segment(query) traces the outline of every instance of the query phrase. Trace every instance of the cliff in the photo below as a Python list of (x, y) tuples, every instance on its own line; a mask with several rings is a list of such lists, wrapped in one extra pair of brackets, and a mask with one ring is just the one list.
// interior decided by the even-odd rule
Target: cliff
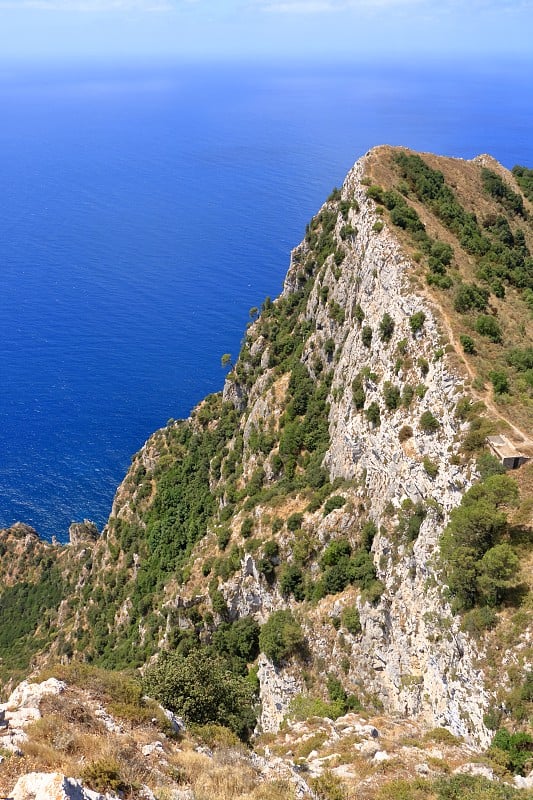
[[(447, 732), (478, 748), (486, 748), (500, 724), (520, 727), (531, 713), (531, 469), (528, 462), (510, 479), (484, 450), (487, 435), (502, 432), (525, 458), (533, 455), (531, 440), (533, 249), (532, 207), (524, 182), (485, 155), (469, 162), (381, 147), (361, 158), (309, 224), (304, 241), (294, 250), (281, 297), (266, 301), (246, 332), (241, 352), (228, 375), (222, 394), (208, 397), (185, 419), (155, 433), (137, 455), (115, 498), (111, 516), (101, 538), (81, 525), (66, 548), (35, 543), (40, 558), (22, 563), (16, 577), (42, 587), (44, 569), (27, 570), (46, 555), (47, 570), (59, 570), (61, 587), (47, 605), (46, 624), (34, 616), (18, 637), (6, 635), (5, 679), (35, 658), (39, 663), (83, 659), (111, 668), (141, 667), (166, 649), (184, 656), (197, 649), (230, 658), (237, 672), (256, 666), (261, 704), (260, 729), (273, 735), (303, 704), (338, 702), (340, 712), (355, 708)], [(24, 607), (5, 574), (0, 602)], [(13, 532), (1, 535), (10, 556), (21, 546)], [(248, 649), (231, 637), (246, 624), (250, 636)]]

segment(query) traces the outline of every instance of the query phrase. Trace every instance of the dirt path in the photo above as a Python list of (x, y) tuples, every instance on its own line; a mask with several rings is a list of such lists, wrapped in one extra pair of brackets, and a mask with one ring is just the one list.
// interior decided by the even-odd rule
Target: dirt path
[[(507, 417), (503, 415), (488, 392), (480, 392), (471, 387), (470, 392), (474, 398), (482, 402), (490, 413), (509, 427), (514, 435), (515, 443), (520, 445), (522, 449), (529, 448), (533, 449), (533, 442), (525, 432), (517, 426), (512, 423)], [(450, 342), (454, 348), (457, 355), (461, 360), (468, 374), (472, 381), (476, 378), (476, 374), (454, 334), (449, 317), (441, 307), (436, 305), (432, 298), (427, 292), (423, 291), (422, 293), (426, 299), (436, 311), (437, 316), (443, 324)]]

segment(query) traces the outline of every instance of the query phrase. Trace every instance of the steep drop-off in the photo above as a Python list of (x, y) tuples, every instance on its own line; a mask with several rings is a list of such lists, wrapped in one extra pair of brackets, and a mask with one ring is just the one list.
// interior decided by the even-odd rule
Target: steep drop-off
[[(161, 651), (218, 646), (237, 619), (260, 625), (285, 618), (272, 612), (290, 611), (302, 635), (273, 643), (265, 627), (257, 660), (263, 730), (275, 731), (301, 696), (326, 700), (326, 680), (363, 708), (416, 718), (485, 747), (502, 719), (518, 724), (532, 714), (528, 683), (531, 667), (531, 465), (517, 470), (518, 489), (499, 473), (497, 462), (480, 456), (488, 434), (504, 432), (522, 454), (531, 455), (532, 372), (533, 238), (531, 202), (515, 178), (487, 156), (468, 162), (382, 147), (361, 158), (309, 225), (303, 242), (294, 250), (281, 297), (253, 311), (240, 354), (230, 369), (222, 394), (208, 397), (185, 419), (155, 433), (135, 458), (116, 495), (110, 519), (100, 539), (76, 529), (70, 546), (44, 545), (27, 532), (2, 533), (3, 564), (18, 552), (17, 570), (2, 570), (0, 605), (5, 614), (20, 613), (44, 579), (58, 588), (47, 600), (45, 620), (33, 613), (18, 633), (3, 632), (5, 681), (35, 661), (85, 659), (110, 667), (141, 666)], [(240, 656), (244, 672), (257, 655), (252, 648)], [(30, 587), (22, 593), (13, 586), (13, 576)], [(489, 481), (468, 494), (481, 475)], [(441, 558), (441, 539), (448, 557)]]

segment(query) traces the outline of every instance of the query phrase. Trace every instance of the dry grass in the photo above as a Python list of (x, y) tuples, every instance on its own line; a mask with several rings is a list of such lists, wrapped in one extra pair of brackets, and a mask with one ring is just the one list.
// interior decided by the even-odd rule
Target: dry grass
[(291, 800), (294, 796), (294, 789), (290, 782), (282, 779), (266, 780), (252, 768), (245, 754), (240, 751), (228, 748), (219, 750), (212, 759), (203, 754), (190, 750), (184, 750), (174, 753), (169, 759), (181, 780), (192, 788), (196, 800), (261, 800)]

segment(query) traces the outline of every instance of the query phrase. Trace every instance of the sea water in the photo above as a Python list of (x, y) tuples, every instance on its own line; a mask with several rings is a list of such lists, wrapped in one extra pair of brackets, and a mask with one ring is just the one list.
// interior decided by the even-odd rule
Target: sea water
[(250, 308), (279, 293), (292, 249), (301, 239), (307, 222), (357, 159), (375, 144), (387, 143), (466, 158), (488, 151), (509, 168), (518, 163), (533, 166), (533, 95), (530, 90), (531, 65), (471, 63), (315, 65), (220, 64), (80, 65), (0, 64), (0, 439), (0, 526), (22, 519), (46, 537), (66, 538), (70, 521), (88, 518), (103, 526), (115, 491), (133, 454), (153, 431), (172, 418), (184, 417), (204, 395), (220, 389), (225, 375), (220, 363), (222, 353), (237, 355)]

